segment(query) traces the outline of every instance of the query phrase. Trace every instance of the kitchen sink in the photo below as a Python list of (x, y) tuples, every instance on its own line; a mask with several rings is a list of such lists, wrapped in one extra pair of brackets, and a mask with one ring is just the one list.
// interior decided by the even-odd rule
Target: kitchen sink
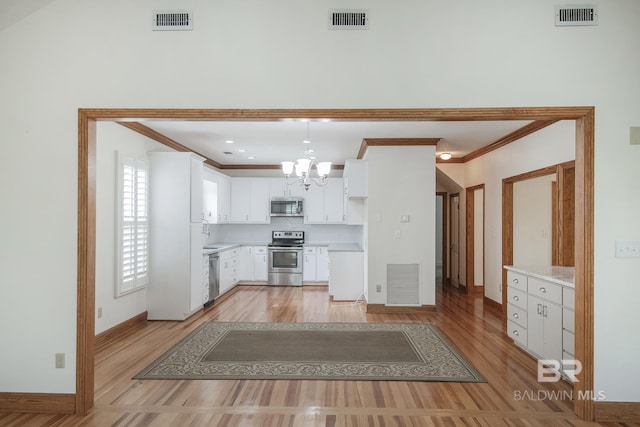
[(202, 248), (207, 249), (219, 249), (223, 247), (222, 245), (206, 245)]

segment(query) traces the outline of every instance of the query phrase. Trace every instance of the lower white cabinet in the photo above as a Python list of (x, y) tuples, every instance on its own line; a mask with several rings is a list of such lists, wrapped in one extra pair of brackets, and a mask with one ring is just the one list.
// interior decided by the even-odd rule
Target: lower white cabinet
[(574, 309), (574, 289), (554, 281), (541, 279), (539, 274), (532, 276), (519, 271), (512, 271), (507, 268), (507, 333), (516, 343), (537, 358), (560, 361), (564, 359), (574, 359)]
[(328, 246), (305, 246), (303, 250), (303, 282), (323, 282), (329, 280), (329, 261)]
[(333, 297), (335, 301), (354, 301), (360, 298), (364, 292), (364, 251), (330, 251), (329, 256), (330, 262), (329, 295)]
[(238, 281), (238, 262), (239, 248), (233, 248), (220, 252), (220, 256), (219, 260), (220, 264), (219, 280), (220, 294), (224, 293), (233, 287)]
[(241, 273), (239, 279), (240, 281), (253, 282), (267, 282), (267, 246), (242, 246), (240, 249), (241, 255), (239, 260)]

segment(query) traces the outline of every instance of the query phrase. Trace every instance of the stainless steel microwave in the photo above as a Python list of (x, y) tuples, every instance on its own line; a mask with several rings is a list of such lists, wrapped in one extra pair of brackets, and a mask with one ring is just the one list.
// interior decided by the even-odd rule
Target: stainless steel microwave
[(304, 199), (300, 197), (278, 197), (271, 199), (271, 205), (270, 212), (271, 216), (297, 216), (299, 217), (304, 215), (303, 205), (304, 203)]

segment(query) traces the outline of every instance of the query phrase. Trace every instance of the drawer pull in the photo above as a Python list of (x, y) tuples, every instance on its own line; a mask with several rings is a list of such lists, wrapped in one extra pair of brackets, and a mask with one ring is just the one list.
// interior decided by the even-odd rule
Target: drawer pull
[(519, 284), (519, 280), (516, 278), (515, 277), (512, 281), (512, 282), (517, 284), (518, 282)]
[(519, 318), (519, 317), (518, 313), (513, 313), (512, 316), (517, 319)]
[(519, 301), (519, 297), (517, 296), (513, 296), (513, 300), (515, 301)]
[(517, 330), (513, 330), (513, 335), (518, 336), (519, 336), (519, 332)]
[(546, 288), (542, 287), (540, 287), (539, 290), (541, 293), (545, 293), (547, 292)]

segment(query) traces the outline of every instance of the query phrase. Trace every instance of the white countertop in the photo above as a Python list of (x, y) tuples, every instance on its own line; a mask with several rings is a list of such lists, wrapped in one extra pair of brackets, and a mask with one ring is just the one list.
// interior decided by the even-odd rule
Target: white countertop
[(559, 284), (568, 287), (575, 288), (574, 277), (574, 267), (552, 266), (512, 266), (504, 265), (505, 269), (524, 274), (544, 280)]
[[(205, 245), (203, 252), (205, 255), (230, 249), (242, 246), (267, 246), (269, 242), (218, 242)], [(362, 247), (355, 243), (350, 243), (316, 242), (311, 243), (305, 243), (305, 246), (324, 246), (328, 247), (328, 251), (349, 251), (354, 252), (363, 251)]]

